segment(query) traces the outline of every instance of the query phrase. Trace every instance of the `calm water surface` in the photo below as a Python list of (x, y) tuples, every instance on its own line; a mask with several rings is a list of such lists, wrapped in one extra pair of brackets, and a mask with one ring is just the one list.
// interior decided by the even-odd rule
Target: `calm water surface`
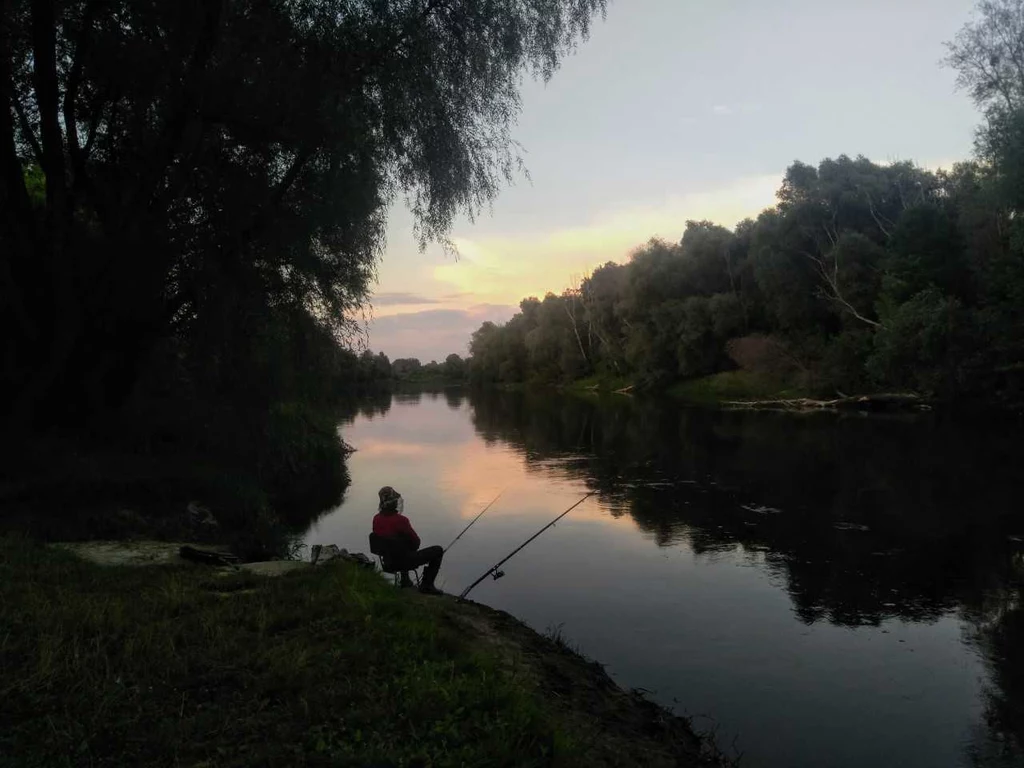
[(445, 544), (502, 489), (502, 498), (447, 555), (438, 584), (456, 593), (587, 491), (597, 493), (504, 566), (506, 578), (481, 582), (472, 598), (515, 614), (540, 631), (557, 627), (586, 654), (601, 661), (622, 686), (647, 689), (654, 699), (694, 718), (698, 728), (715, 729), (720, 745), (741, 752), (747, 768), (889, 766), (1020, 766), (1024, 764), (1024, 519), (1021, 511), (1023, 440), (1016, 424), (957, 426), (929, 417), (880, 417), (724, 412), (619, 397), (598, 403), (554, 395), (448, 392), (388, 397), (365, 406), (340, 432), (358, 450), (349, 459), (352, 483), (342, 504), (315, 522), (306, 539), (368, 552), (366, 538), (380, 485), (393, 485), (406, 497), (405, 510), (426, 544)]

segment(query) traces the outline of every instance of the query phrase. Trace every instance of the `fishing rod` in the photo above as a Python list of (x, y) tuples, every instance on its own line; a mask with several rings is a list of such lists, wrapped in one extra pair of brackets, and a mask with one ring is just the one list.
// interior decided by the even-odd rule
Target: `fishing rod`
[(453, 539), (451, 543), (444, 548), (444, 552), (447, 552), (469, 529), (502, 495), (505, 489), (503, 489), (475, 518)]
[(553, 526), (562, 518), (597, 492), (590, 492), (559, 515), (529, 538), (504, 558), (486, 571), (483, 575), (467, 587), (459, 596), (459, 601), (463, 601), (470, 591), (487, 577), (491, 576), (496, 580), (504, 576), (504, 572), (499, 570), (499, 567), (506, 562), (549, 528)]

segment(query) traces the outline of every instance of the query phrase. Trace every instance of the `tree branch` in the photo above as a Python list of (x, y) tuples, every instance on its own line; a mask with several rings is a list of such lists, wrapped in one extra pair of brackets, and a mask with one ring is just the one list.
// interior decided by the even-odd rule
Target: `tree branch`
[(189, 112), (193, 108), (201, 83), (202, 76), (215, 50), (221, 28), (224, 12), (225, 0), (205, 0), (206, 9), (203, 23), (198, 39), (181, 78), (182, 84), (176, 99), (177, 103), (170, 108), (158, 140), (148, 172), (140, 176), (140, 187), (137, 196), (141, 205), (149, 205), (162, 177), (178, 153), (183, 136), (189, 123)]
[(831, 232), (826, 223), (822, 223), (822, 227), (830, 243), (834, 247), (837, 241), (835, 236), (832, 231)]
[(839, 268), (838, 259), (834, 259), (832, 274), (830, 275), (824, 259), (815, 256), (806, 251), (800, 250), (799, 252), (811, 261), (815, 266), (816, 271), (827, 287), (828, 291), (820, 290), (825, 298), (839, 305), (857, 319), (875, 328), (882, 328), (881, 323), (864, 316), (847, 300), (843, 297), (839, 284)]
[(86, 183), (84, 158), (80, 143), (76, 110), (76, 102), (82, 76), (83, 60), (87, 53), (92, 36), (92, 27), (98, 4), (97, 0), (90, 0), (86, 4), (83, 14), (82, 24), (76, 39), (73, 62), (67, 80), (63, 103), (63, 112), (64, 126), (67, 137), (69, 154), (73, 172), (73, 188)]
[(21, 161), (18, 156), (14, 130), (10, 119), (11, 109), (17, 102), (14, 87), (12, 66), (12, 28), (14, 17), (13, 0), (3, 0), (0, 17), (0, 225), (9, 231), (16, 248), (4, 248), (1, 258), (6, 263), (16, 249), (31, 248), (32, 211)]
[(272, 192), (269, 206), (278, 206), (293, 185), (304, 168), (306, 164), (312, 157), (314, 153), (308, 146), (304, 146), (297, 153), (290, 166), (279, 182)]
[(13, 104), (14, 111), (18, 118), (23, 137), (28, 143), (37, 164), (42, 168), (43, 162), (43, 152), (22, 105), (15, 94), (11, 100)]
[(245, 228), (240, 231), (236, 243), (237, 249), (242, 249), (253, 239), (256, 234), (273, 223), (278, 208), (315, 152), (307, 147), (303, 147), (298, 152), (287, 170), (273, 190), (267, 202), (258, 208)]
[(59, 102), (59, 91), (56, 61), (56, 22), (54, 0), (32, 0), (31, 15), (33, 62), (37, 104), (39, 112), (43, 167), (46, 178), (47, 215), (53, 236), (58, 242), (63, 239), (66, 216), (66, 183), (64, 149), (58, 114)]
[[(563, 292), (563, 306), (568, 317), (569, 317), (580, 352), (584, 362), (589, 365), (589, 360), (583, 346), (581, 338), (579, 333), (575, 315), (575, 303), (579, 290), (577, 289), (572, 289)], [(569, 306), (570, 300), (573, 304), (573, 311), (570, 311)]]
[(94, 111), (89, 123), (89, 128), (87, 134), (85, 145), (82, 149), (82, 159), (83, 163), (88, 160), (96, 137), (100, 121), (102, 120), (103, 107), (101, 106)]
[(875, 210), (870, 194), (865, 189), (863, 191), (868, 202), (870, 213), (874, 221), (887, 240), (892, 238), (891, 232), (884, 226)]

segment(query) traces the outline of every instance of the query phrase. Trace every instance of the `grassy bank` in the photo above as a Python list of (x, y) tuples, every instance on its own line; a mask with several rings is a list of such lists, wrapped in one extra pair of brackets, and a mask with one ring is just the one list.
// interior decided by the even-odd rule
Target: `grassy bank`
[(570, 391), (583, 394), (595, 392), (605, 393), (617, 391), (631, 386), (633, 383), (627, 376), (593, 375), (573, 382), (566, 387)]
[(667, 388), (667, 394), (673, 397), (690, 403), (712, 405), (719, 404), (726, 401), (805, 397), (809, 395), (807, 391), (782, 379), (748, 371), (734, 370), (679, 382)]
[[(735, 370), (677, 382), (664, 389), (652, 390), (689, 403), (705, 405), (716, 405), (725, 401), (763, 399), (807, 396), (806, 391), (780, 378), (739, 370)], [(596, 375), (574, 381), (565, 388), (577, 394), (610, 393), (635, 387), (638, 383), (627, 377)]]
[[(0, 653), (0, 764), (24, 766), (188, 765), (197, 766), (310, 765), (690, 765), (700, 746), (679, 719), (656, 739), (637, 731), (609, 738), (627, 718), (609, 709), (609, 721), (595, 719), (593, 703), (565, 709), (571, 695), (554, 696), (541, 682), (540, 665), (531, 664), (509, 631), (498, 628), (477, 607), (401, 592), (371, 572), (342, 562), (270, 580), (247, 574), (224, 575), (203, 567), (100, 567), (20, 538), (0, 538), (0, 606), (4, 618)], [(649, 718), (630, 708), (652, 733), (663, 710)], [(570, 685), (572, 696), (588, 686)]]

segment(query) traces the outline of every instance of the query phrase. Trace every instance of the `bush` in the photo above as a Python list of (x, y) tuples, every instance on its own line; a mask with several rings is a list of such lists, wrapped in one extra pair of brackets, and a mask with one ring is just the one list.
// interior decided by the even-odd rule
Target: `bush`
[(872, 352), (867, 361), (867, 371), (879, 386), (905, 387), (931, 394), (947, 394), (958, 390), (963, 383), (965, 359), (963, 341), (968, 320), (959, 300), (945, 295), (935, 288), (927, 288), (900, 304), (883, 302), (880, 311), (882, 326), (874, 335)]
[(762, 334), (752, 334), (747, 336), (730, 339), (726, 344), (726, 352), (730, 360), (743, 370), (755, 373), (783, 376), (794, 373), (797, 368), (796, 362), (787, 349), (786, 344), (776, 337)]

